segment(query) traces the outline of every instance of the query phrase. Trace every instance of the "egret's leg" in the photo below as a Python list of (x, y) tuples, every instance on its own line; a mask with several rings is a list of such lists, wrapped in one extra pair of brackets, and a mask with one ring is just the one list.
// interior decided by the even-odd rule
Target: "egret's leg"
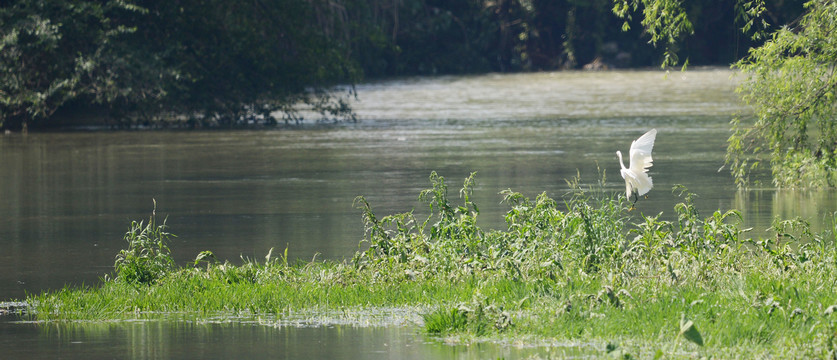
[[(635, 209), (635, 205), (638, 200), (638, 193), (633, 193), (634, 197), (633, 195), (634, 198), (629, 209), (627, 210), (631, 211)], [(630, 200), (630, 197), (627, 199)]]

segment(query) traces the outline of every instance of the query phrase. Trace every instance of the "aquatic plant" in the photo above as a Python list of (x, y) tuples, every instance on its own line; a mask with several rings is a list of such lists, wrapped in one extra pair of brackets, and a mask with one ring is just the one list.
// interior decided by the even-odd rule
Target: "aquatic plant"
[[(39, 319), (110, 319), (171, 312), (185, 313), (200, 317), (272, 315), (279, 319), (297, 319), (300, 313), (316, 313), (319, 320), (292, 320), (320, 324), (323, 317), (354, 319), (361, 309), (398, 309), (417, 314), (414, 321), (430, 335), (462, 342), (512, 338), (516, 341), (565, 341), (606, 344), (610, 354), (646, 357), (710, 356), (723, 358), (768, 355), (780, 357), (831, 357), (837, 350), (837, 294), (833, 290), (837, 276), (837, 220), (826, 232), (814, 233), (807, 222), (800, 219), (776, 221), (767, 239), (745, 239), (738, 212), (718, 210), (703, 218), (694, 203), (696, 195), (681, 187), (674, 187), (683, 200), (674, 206), (672, 221), (629, 211), (629, 201), (608, 190), (604, 177), (595, 185), (583, 186), (578, 178), (568, 181), (571, 189), (560, 202), (543, 193), (532, 199), (508, 189), (500, 193), (508, 207), (505, 230), (484, 230), (477, 225), (478, 207), (471, 199), (476, 175), (467, 176), (459, 193), (459, 202), (449, 196), (445, 178), (433, 172), (430, 177), (431, 187), (419, 194), (430, 214), (419, 220), (413, 211), (378, 217), (363, 196), (355, 200), (366, 226), (366, 239), (351, 261), (289, 261), (287, 251), (276, 257), (271, 249), (263, 261), (242, 257), (240, 264), (219, 261), (210, 251), (200, 253), (191, 267), (173, 267), (163, 240), (169, 235), (151, 219), (148, 224), (134, 223), (115, 278), (96, 287), (66, 288), (29, 297)], [(150, 264), (160, 255), (159, 271), (139, 272), (124, 264)]]
[(114, 266), (116, 274), (116, 278), (131, 284), (151, 284), (165, 275), (176, 267), (170, 255), (170, 250), (167, 243), (170, 236), (174, 236), (166, 231), (166, 218), (159, 226), (156, 219), (156, 200), (154, 200), (154, 207), (147, 223), (133, 221), (129, 231), (125, 234), (124, 238), (129, 248), (121, 250), (116, 256)]

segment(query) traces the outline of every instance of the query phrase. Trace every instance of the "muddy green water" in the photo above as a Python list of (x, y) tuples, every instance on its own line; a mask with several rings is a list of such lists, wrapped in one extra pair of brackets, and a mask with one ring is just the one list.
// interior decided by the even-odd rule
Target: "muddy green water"
[[(637, 207), (638, 213), (671, 215), (678, 198), (670, 189), (680, 183), (699, 195), (698, 206), (706, 216), (717, 208), (742, 210), (746, 226), (761, 234), (774, 217), (803, 216), (817, 226), (837, 207), (835, 191), (777, 191), (769, 187), (743, 192), (736, 190), (727, 171), (721, 171), (729, 121), (735, 112), (746, 112), (734, 93), (735, 80), (730, 71), (710, 69), (669, 74), (656, 71), (602, 72), (573, 72), (416, 78), (358, 85), (358, 123), (326, 127), (310, 125), (291, 130), (171, 132), (79, 132), (0, 135), (0, 300), (21, 299), (24, 295), (70, 284), (93, 284), (112, 269), (114, 256), (125, 244), (121, 237), (132, 220), (146, 219), (156, 198), (158, 215), (167, 216), (171, 232), (177, 235), (170, 245), (176, 260), (182, 265), (206, 249), (223, 259), (238, 260), (240, 256), (262, 258), (270, 248), (288, 249), (291, 257), (338, 259), (351, 256), (364, 236), (359, 212), (351, 207), (353, 197), (364, 194), (380, 215), (419, 207), (416, 198), (433, 169), (448, 179), (452, 198), (469, 172), (478, 171), (475, 200), (482, 210), (480, 222), (487, 227), (502, 227), (505, 209), (497, 192), (509, 188), (532, 197), (544, 191), (557, 199), (568, 190), (565, 181), (580, 171), (584, 182), (595, 183), (597, 168), (605, 169), (611, 191), (625, 191), (614, 151), (627, 151), (631, 141), (652, 127), (658, 129), (652, 172), (655, 188)], [(14, 326), (5, 321), (2, 332), (20, 341), (16, 351), (40, 347), (45, 358), (88, 345), (99, 351), (153, 357), (180, 357), (181, 352), (153, 353), (146, 347), (165, 338), (170, 349), (226, 357), (219, 347), (232, 351), (263, 347), (266, 355), (281, 351), (299, 357), (331, 358), (330, 347), (342, 347), (350, 357), (375, 358), (364, 343), (397, 358), (410, 345), (426, 356), (450, 356), (449, 349), (417, 340), (411, 329), (357, 329), (352, 327), (272, 330), (253, 325), (205, 325), (179, 322), (112, 324), (94, 329), (29, 324)], [(243, 337), (242, 344), (228, 344), (213, 338)], [(77, 345), (67, 332), (81, 336)], [(382, 344), (398, 344), (396, 351)]]

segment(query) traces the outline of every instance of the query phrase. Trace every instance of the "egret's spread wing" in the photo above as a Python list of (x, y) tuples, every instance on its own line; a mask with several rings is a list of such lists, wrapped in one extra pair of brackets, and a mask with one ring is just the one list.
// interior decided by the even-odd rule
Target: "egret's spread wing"
[(640, 196), (650, 191), (653, 185), (651, 178), (646, 173), (649, 167), (653, 166), (653, 160), (651, 155), (657, 131), (652, 129), (633, 142), (630, 149), (630, 161), (629, 170), (634, 174), (636, 183), (635, 186)]

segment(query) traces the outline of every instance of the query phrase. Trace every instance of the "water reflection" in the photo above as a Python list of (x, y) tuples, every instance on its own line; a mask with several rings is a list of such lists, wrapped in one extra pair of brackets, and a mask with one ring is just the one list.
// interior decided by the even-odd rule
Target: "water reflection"
[(3, 358), (50, 359), (88, 359), (109, 358), (132, 359), (254, 359), (258, 358), (289, 359), (450, 359), (519, 358), (600, 354), (602, 350), (591, 344), (553, 344), (549, 347), (519, 347), (497, 344), (450, 345), (422, 334), (418, 328), (401, 326), (365, 327), (338, 325), (315, 327), (272, 327), (244, 321), (234, 321), (215, 323), (202, 323), (185, 320), (155, 320), (99, 322), (17, 323), (0, 320), (0, 345), (3, 349)]
[(813, 230), (817, 232), (827, 230), (831, 230), (837, 233), (837, 193), (831, 189), (818, 189), (814, 190), (745, 190), (735, 192), (733, 207), (741, 210), (746, 224), (766, 234), (774, 219), (786, 220), (798, 217), (810, 223)]

